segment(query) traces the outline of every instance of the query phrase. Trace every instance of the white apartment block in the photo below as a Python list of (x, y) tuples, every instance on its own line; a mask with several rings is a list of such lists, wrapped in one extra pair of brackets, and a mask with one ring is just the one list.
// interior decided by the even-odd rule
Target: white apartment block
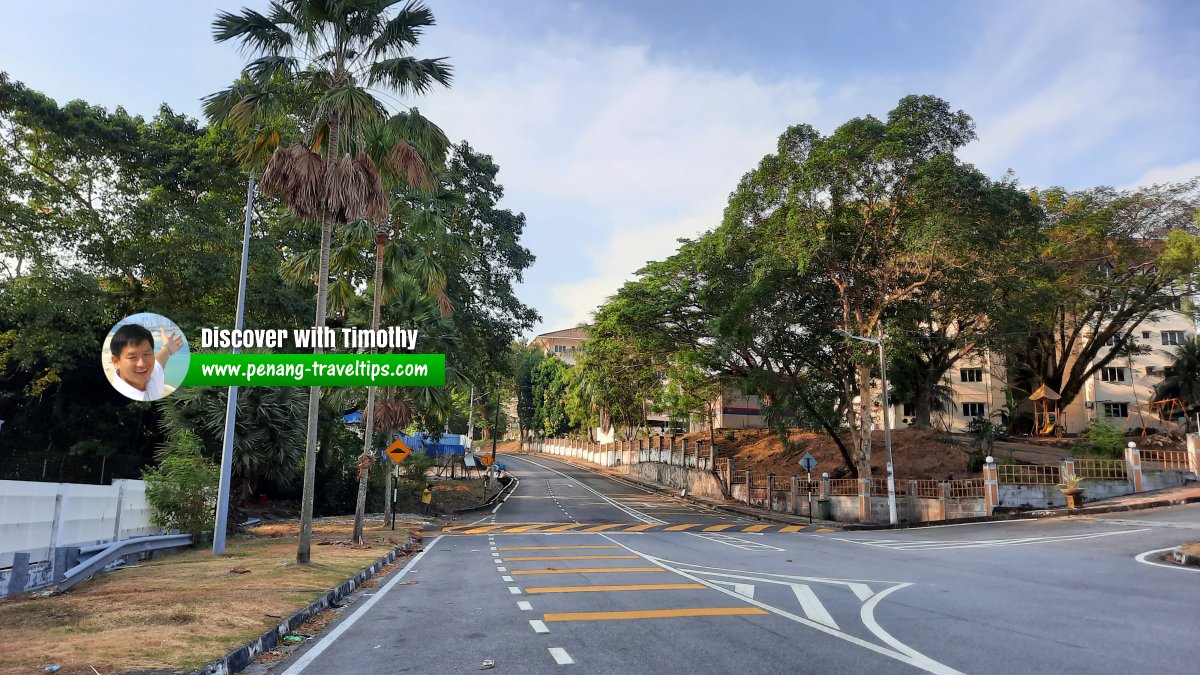
[[(1176, 346), (1196, 333), (1196, 325), (1190, 316), (1179, 311), (1164, 311), (1153, 321), (1142, 323), (1129, 336), (1138, 346), (1149, 348), (1146, 354), (1117, 358), (1091, 376), (1080, 393), (1070, 404), (1060, 407), (1060, 422), (1068, 434), (1078, 434), (1086, 430), (1092, 419), (1104, 418), (1128, 429), (1136, 429), (1142, 426), (1164, 428), (1169, 423), (1145, 412), (1140, 420), (1135, 405), (1154, 401), (1154, 387), (1161, 382), (1164, 369), (1172, 363)], [(963, 432), (973, 416), (990, 416), (1004, 408), (1006, 383), (1002, 359), (985, 351), (960, 361), (946, 373), (941, 383), (953, 392), (954, 410), (933, 413), (933, 426)], [(1023, 411), (1031, 412), (1027, 392), (1019, 392), (1017, 400)], [(904, 428), (904, 410), (897, 410), (897, 428)], [(1101, 350), (1098, 359), (1107, 356), (1106, 348)]]

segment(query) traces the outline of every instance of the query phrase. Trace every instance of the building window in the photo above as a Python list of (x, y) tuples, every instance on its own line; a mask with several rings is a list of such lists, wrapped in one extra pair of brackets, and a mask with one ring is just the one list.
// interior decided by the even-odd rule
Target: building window
[(1128, 417), (1128, 402), (1103, 402), (1101, 409), (1101, 416), (1109, 418), (1124, 418)]
[(1108, 301), (1108, 310), (1113, 313), (1116, 313), (1120, 311), (1121, 306), (1120, 302), (1116, 301)]
[(1146, 375), (1154, 375), (1156, 371), (1156, 366), (1147, 366), (1146, 365), (1145, 370)]
[(1177, 311), (1182, 311), (1182, 298), (1173, 298), (1169, 304), (1170, 309)]
[(1101, 379), (1106, 382), (1125, 382), (1125, 368), (1119, 367), (1104, 367), (1101, 371)]
[(1162, 345), (1181, 345), (1184, 340), (1184, 331), (1161, 331), (1162, 341)]
[(554, 348), (554, 352), (557, 353), (563, 353), (566, 349), (567, 348), (563, 345), (555, 345)]
[(982, 382), (983, 378), (983, 372), (981, 368), (965, 368), (960, 370), (961, 382)]
[(906, 417), (913, 416), (915, 415), (914, 405), (912, 403), (906, 402), (903, 404), (902, 415)]
[(1113, 335), (1104, 342), (1104, 346), (1109, 347), (1114, 347), (1118, 345), (1120, 341), (1118, 335)]
[(1142, 331), (1141, 335), (1143, 339), (1149, 339), (1151, 336), (1151, 332), (1149, 331)]
[(969, 418), (981, 417), (985, 416), (985, 403), (979, 402), (966, 402), (962, 404), (963, 416)]

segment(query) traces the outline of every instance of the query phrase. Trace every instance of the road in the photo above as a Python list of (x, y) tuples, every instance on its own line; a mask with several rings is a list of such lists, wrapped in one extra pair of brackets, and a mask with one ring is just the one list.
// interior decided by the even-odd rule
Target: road
[(487, 659), (502, 673), (557, 673), (567, 669), (599, 673), (931, 672), (936, 673), (1193, 673), (1200, 669), (1200, 574), (1138, 562), (1138, 554), (1200, 538), (1200, 505), (1081, 518), (1003, 522), (894, 531), (833, 532), (825, 528), (779, 528), (708, 510), (540, 456), (508, 456), (501, 459), (521, 481), (513, 496), (493, 514), (484, 513), (426, 542), (425, 552), (379, 587), (365, 591), (322, 636), (270, 670), (274, 673), (452, 673), (478, 670)]

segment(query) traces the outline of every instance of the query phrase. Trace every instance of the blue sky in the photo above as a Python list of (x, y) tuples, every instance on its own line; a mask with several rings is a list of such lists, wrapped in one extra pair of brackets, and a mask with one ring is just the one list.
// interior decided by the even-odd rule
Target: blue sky
[[(647, 261), (670, 256), (678, 237), (692, 237), (717, 224), (728, 194), (788, 125), (807, 121), (826, 132), (854, 116), (882, 115), (908, 93), (936, 94), (975, 117), (979, 138), (962, 155), (994, 178), (1011, 169), (1025, 186), (1126, 186), (1200, 176), (1200, 2), (930, 2), (672, 1), (430, 0), (439, 24), (425, 36), (419, 55), (449, 56), (457, 72), (454, 89), (411, 101), (452, 135), (495, 157), (506, 192), (505, 206), (528, 215), (525, 243), (539, 257), (518, 292), (545, 317), (538, 332), (576, 325)], [(200, 97), (226, 85), (244, 62), (233, 46), (212, 44), (209, 27), (216, 10), (266, 6), (263, 0), (164, 2), (70, 0), (50, 3), (16, 3), (5, 11), (13, 30), (0, 43), (0, 69), (63, 102), (76, 97), (149, 115), (163, 102), (197, 116)]]

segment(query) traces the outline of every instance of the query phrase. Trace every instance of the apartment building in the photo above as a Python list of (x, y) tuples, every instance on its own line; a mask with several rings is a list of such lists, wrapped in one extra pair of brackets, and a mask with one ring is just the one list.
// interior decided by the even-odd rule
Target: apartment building
[[(1131, 333), (1131, 339), (1147, 352), (1129, 357), (1119, 357), (1092, 375), (1077, 398), (1060, 408), (1060, 422), (1068, 434), (1077, 434), (1087, 429), (1092, 419), (1103, 418), (1127, 429), (1167, 426), (1170, 420), (1162, 420), (1144, 410), (1139, 418), (1137, 405), (1154, 401), (1154, 387), (1162, 381), (1164, 369), (1172, 363), (1176, 346), (1197, 332), (1193, 318), (1177, 309), (1161, 313), (1153, 322), (1145, 322)], [(934, 413), (934, 426), (962, 432), (974, 416), (989, 416), (1002, 409), (1005, 403), (1006, 375), (1002, 361), (995, 355), (985, 351), (962, 361), (946, 373), (942, 383), (952, 392), (954, 410)], [(911, 412), (897, 406), (897, 428), (904, 428)], [(1101, 350), (1097, 360), (1104, 358), (1116, 346), (1114, 341)], [(1026, 396), (1017, 400), (1025, 411), (1029, 406)]]
[(576, 327), (540, 334), (534, 337), (530, 342), (530, 346), (540, 347), (544, 353), (555, 355), (572, 365), (575, 363), (576, 351), (587, 339), (586, 327)]

